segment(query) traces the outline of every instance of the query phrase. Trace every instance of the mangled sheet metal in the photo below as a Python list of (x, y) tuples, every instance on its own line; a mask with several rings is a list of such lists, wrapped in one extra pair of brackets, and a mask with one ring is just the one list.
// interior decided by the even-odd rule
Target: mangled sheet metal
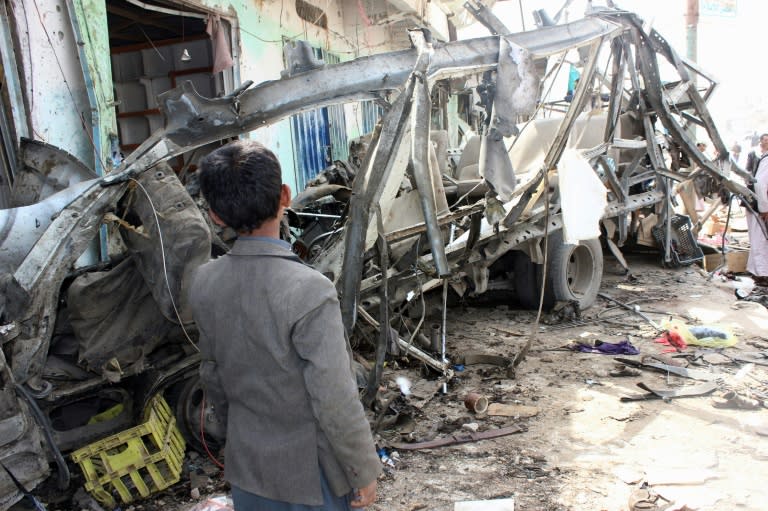
[[(513, 280), (515, 291), (533, 296), (541, 263), (565, 265), (578, 247), (560, 243), (556, 252), (541, 242), (563, 226), (559, 197), (574, 190), (559, 189), (556, 177), (564, 149), (577, 149), (606, 187), (608, 203), (602, 218), (617, 250), (632, 237), (631, 227), (656, 214), (669, 233), (672, 183), (705, 173), (730, 192), (749, 197), (748, 189), (725, 178), (729, 159), (706, 108), (705, 98), (690, 84), (697, 69), (677, 56), (655, 32), (645, 32), (639, 18), (621, 11), (604, 10), (572, 23), (511, 35), (495, 23), (496, 36), (442, 44), (430, 42), (427, 32), (413, 31), (414, 48), (325, 66), (311, 60), (300, 44), (290, 56), (291, 67), (282, 79), (253, 86), (248, 83), (224, 98), (203, 98), (189, 82), (160, 96), (159, 105), (167, 123), (127, 157), (118, 170), (103, 178), (75, 183), (87, 177), (62, 160), (57, 175), (75, 185), (46, 197), (59, 188), (41, 180), (24, 195), (44, 201), (0, 212), (0, 321), (4, 351), (0, 355), (0, 402), (7, 418), (0, 425), (13, 441), (14, 454), (0, 444), (0, 459), (20, 459), (21, 480), (32, 488), (48, 471), (40, 439), (51, 435), (49, 423), (34, 417), (14, 389), (35, 394), (30, 400), (55, 407), (62, 400), (85, 396), (104, 386), (105, 378), (123, 384), (125, 375), (141, 374), (149, 357), (156, 363), (145, 387), (154, 392), (196, 363), (191, 345), (181, 340), (177, 325), (188, 320), (182, 298), (189, 271), (206, 259), (211, 248), (207, 224), (176, 178), (157, 166), (164, 161), (203, 145), (257, 129), (294, 114), (332, 104), (367, 99), (378, 99), (385, 111), (349, 190), (348, 183), (321, 183), (295, 203), (307, 219), (318, 202), (334, 201), (336, 222), (311, 223), (311, 237), (294, 224), (295, 247), (305, 247), (306, 260), (337, 283), (346, 332), (361, 328), (358, 316), (378, 331), (379, 346), (395, 345), (437, 370), (447, 372), (450, 365), (444, 354), (411, 346), (417, 332), (391, 331), (423, 293), (438, 286), (476, 295), (489, 289), (495, 276)], [(436, 83), (449, 92), (476, 94), (477, 83), (487, 87), (485, 109), (471, 110), (464, 122), (480, 137), (478, 154), (467, 164), (481, 173), (466, 180), (449, 168), (445, 145), (431, 143), (431, 112), (437, 105)], [(548, 107), (541, 93), (543, 68), (553, 69), (569, 50), (580, 50), (581, 79), (570, 101), (559, 105), (564, 115), (542, 121), (535, 111)], [(66, 279), (80, 373), (59, 371), (71, 378), (52, 381), (45, 374), (62, 304), (59, 296)], [(120, 225), (129, 257), (73, 276), (73, 264), (102, 227), (106, 213)], [(686, 132), (681, 110), (702, 123), (721, 154), (714, 162), (698, 152)], [(587, 291), (557, 281), (556, 294), (588, 306), (598, 273), (586, 275)], [(657, 58), (669, 59), (681, 77), (678, 84), (661, 84)], [(597, 65), (607, 47), (613, 75), (599, 76)], [(694, 163), (684, 169), (671, 155), (676, 147)], [(5, 485), (0, 508), (15, 499), (12, 487)], [(590, 109), (603, 103), (607, 93), (607, 109), (598, 114)], [(56, 460), (55, 440), (45, 447)], [(589, 256), (603, 257), (598, 247)]]
[(493, 105), (489, 126), (481, 141), (479, 171), (488, 183), (492, 191), (504, 202), (509, 202), (516, 185), (515, 173), (508, 155), (508, 151), (504, 138), (517, 134), (517, 121), (520, 117), (533, 115), (539, 96), (539, 80), (532, 56), (527, 50), (502, 37), (500, 38), (499, 57), (493, 96)]
[[(121, 235), (127, 247), (127, 258), (109, 271), (87, 272), (75, 278), (68, 290), (70, 321), (79, 342), (79, 363), (88, 370), (103, 374), (112, 381), (119, 380), (114, 367), (126, 368), (142, 360), (158, 346), (180, 336), (175, 324), (191, 322), (191, 316), (184, 299), (183, 283), (190, 281), (188, 274), (210, 258), (211, 239), (208, 227), (200, 211), (170, 167), (164, 163), (138, 176), (121, 202), (121, 208), (130, 213), (121, 224)], [(137, 227), (132, 226), (129, 221), (136, 221)]]

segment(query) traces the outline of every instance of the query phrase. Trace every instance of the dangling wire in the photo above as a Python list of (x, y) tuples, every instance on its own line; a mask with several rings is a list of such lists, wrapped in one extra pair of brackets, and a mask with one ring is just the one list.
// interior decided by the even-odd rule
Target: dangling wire
[(130, 177), (130, 181), (134, 182), (144, 193), (149, 203), (153, 213), (158, 233), (159, 242), (161, 251), (161, 257), (164, 279), (169, 295), (170, 301), (179, 324), (183, 332), (185, 337), (191, 346), (199, 353), (200, 351), (198, 347), (190, 337), (185, 327), (175, 302), (172, 290), (171, 289), (168, 274), (164, 243), (161, 228), (157, 211), (153, 202), (146, 188), (136, 179)]

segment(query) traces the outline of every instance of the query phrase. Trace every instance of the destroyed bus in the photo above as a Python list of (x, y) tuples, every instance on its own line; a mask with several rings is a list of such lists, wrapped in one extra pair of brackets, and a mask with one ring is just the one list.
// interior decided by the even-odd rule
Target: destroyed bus
[[(400, 315), (420, 315), (410, 309), (419, 295), (436, 288), (471, 297), (501, 285), (514, 291), (522, 305), (533, 308), (565, 300), (587, 308), (595, 301), (602, 275), (604, 247), (622, 261), (621, 248), (639, 242), (658, 246), (663, 264), (685, 264), (695, 259), (689, 238), (691, 227), (672, 211), (673, 184), (703, 176), (711, 190), (750, 197), (748, 189), (729, 179), (731, 162), (705, 104), (717, 83), (694, 64), (680, 57), (655, 30), (646, 31), (637, 15), (615, 9), (595, 9), (578, 21), (512, 34), (480, 4), (467, 4), (493, 35), (455, 42), (435, 42), (427, 29), (410, 30), (411, 49), (325, 64), (304, 44), (293, 41), (286, 48), (287, 67), (281, 79), (253, 85), (250, 80), (218, 97), (205, 97), (188, 81), (156, 97), (163, 123), (111, 171), (100, 176), (74, 156), (40, 141), (6, 144), (5, 149), (20, 147), (10, 192), (14, 206), (0, 210), (0, 461), (10, 472), (0, 471), (0, 510), (45, 481), (64, 489), (70, 484), (70, 452), (140, 423), (145, 405), (164, 392), (189, 443), (197, 447), (223, 440), (222, 427), (205, 404), (197, 379), (196, 331), (183, 296), (190, 272), (211, 257), (225, 253), (232, 234), (214, 230), (201, 206), (193, 171), (169, 166), (170, 160), (267, 127), (289, 116), (347, 102), (373, 101), (382, 116), (371, 136), (357, 142), (348, 161), (335, 161), (296, 195), (283, 232), (299, 255), (337, 284), (346, 332), (353, 336), (361, 323), (377, 328), (388, 343), (439, 371), (447, 373), (451, 355), (415, 346), (394, 328)], [(115, 494), (143, 487), (147, 477), (132, 469), (105, 477)], [(698, 151), (687, 129), (690, 122), (704, 127), (720, 156), (713, 161)], [(570, 62), (581, 71), (578, 86), (567, 97), (552, 84)], [(81, 255), (110, 246), (91, 264), (77, 263)], [(80, 51), (93, 51), (83, 39)]]

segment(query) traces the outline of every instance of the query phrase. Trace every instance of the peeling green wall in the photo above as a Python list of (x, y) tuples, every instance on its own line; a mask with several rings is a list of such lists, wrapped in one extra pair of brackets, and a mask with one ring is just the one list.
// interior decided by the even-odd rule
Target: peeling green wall
[[(108, 171), (113, 167), (111, 155), (111, 140), (117, 137), (116, 116), (113, 102), (114, 98), (110, 55), (109, 34), (107, 22), (106, 3), (102, 0), (72, 0), (83, 44), (82, 49), (86, 58), (87, 69), (96, 103), (96, 112), (98, 116), (98, 143), (100, 151), (99, 157), (106, 169), (101, 169), (98, 163), (94, 166), (97, 172)], [(86, 117), (86, 122), (91, 121)]]

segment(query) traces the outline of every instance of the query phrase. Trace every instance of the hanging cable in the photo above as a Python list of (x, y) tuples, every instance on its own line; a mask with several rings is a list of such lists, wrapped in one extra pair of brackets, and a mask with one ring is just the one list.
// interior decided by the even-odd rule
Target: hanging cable
[(547, 277), (549, 232), (549, 212), (550, 208), (549, 197), (549, 169), (545, 169), (544, 174), (545, 217), (543, 260), (543, 269), (540, 290), (539, 303), (536, 317), (531, 329), (527, 342), (514, 358), (512, 365), (512, 369), (516, 368), (526, 357), (538, 335), (540, 323), (546, 291), (546, 281)]
[(721, 269), (726, 266), (726, 256), (725, 252), (726, 236), (728, 231), (731, 215), (733, 200), (733, 195), (729, 195), (727, 215), (725, 226), (721, 236), (721, 263), (714, 269), (710, 273), (709, 271), (708, 280), (711, 280), (715, 273)]
[(164, 243), (161, 228), (157, 211), (151, 197), (146, 189), (139, 181), (134, 178), (130, 178), (130, 181), (134, 182), (144, 193), (149, 203), (153, 213), (158, 233), (159, 242), (161, 251), (161, 258), (165, 283), (169, 294), (170, 301), (177, 319), (186, 339), (196, 352), (200, 352), (198, 347), (190, 337), (185, 327), (175, 302), (172, 290), (171, 289), (168, 274)]

